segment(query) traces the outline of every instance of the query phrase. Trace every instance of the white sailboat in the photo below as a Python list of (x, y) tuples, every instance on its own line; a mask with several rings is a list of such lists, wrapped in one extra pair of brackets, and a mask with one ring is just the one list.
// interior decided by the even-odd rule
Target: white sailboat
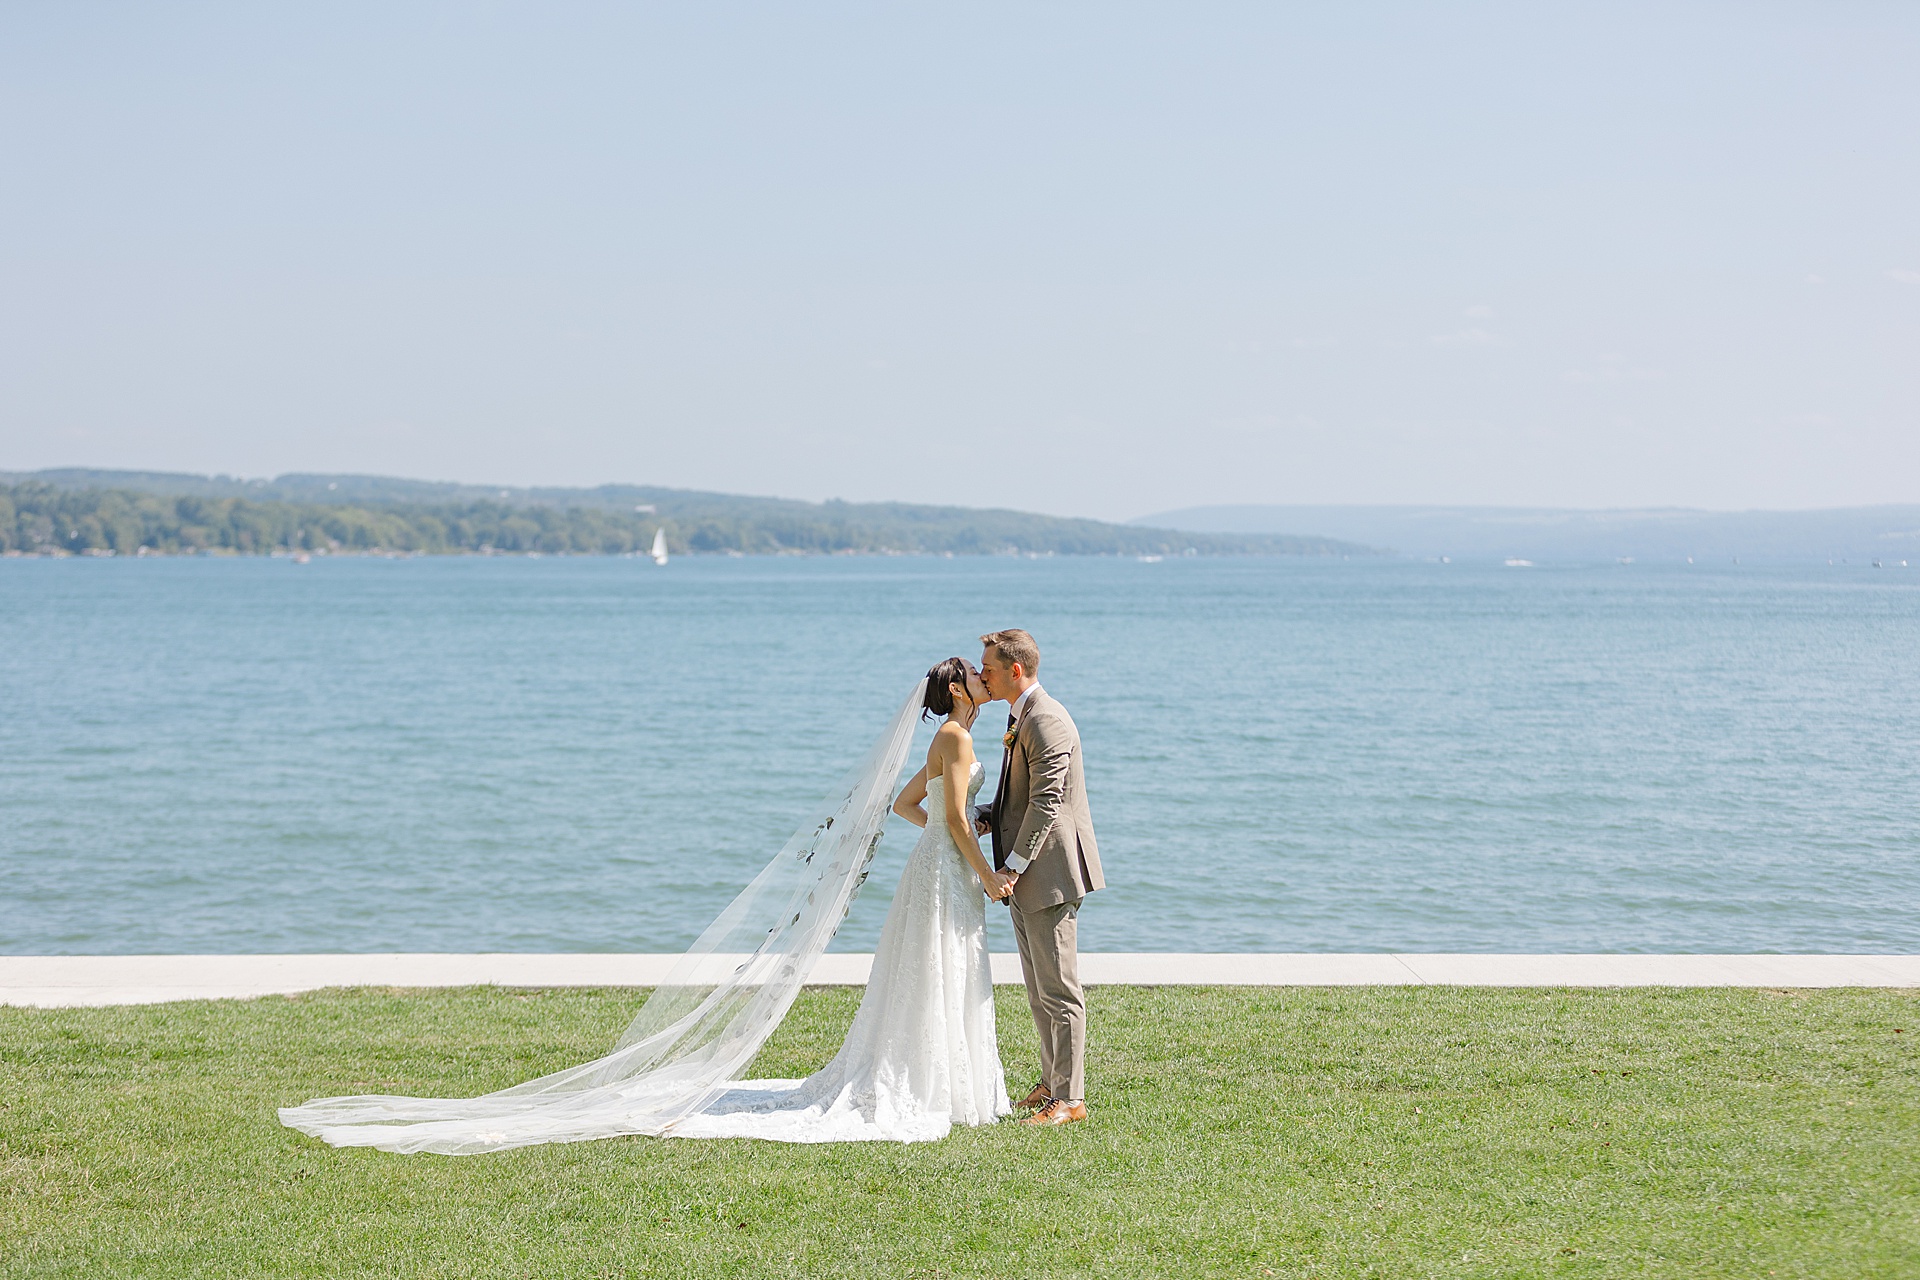
[(668, 552), (663, 527), (656, 529), (656, 534), (651, 547), (650, 556), (656, 565), (665, 566), (668, 561)]

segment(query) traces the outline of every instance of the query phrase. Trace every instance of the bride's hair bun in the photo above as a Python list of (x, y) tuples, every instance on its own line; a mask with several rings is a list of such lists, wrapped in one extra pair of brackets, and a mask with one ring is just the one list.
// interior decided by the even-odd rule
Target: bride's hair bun
[(965, 688), (972, 669), (962, 657), (952, 657), (935, 664), (926, 675), (928, 683), (923, 703), (922, 720), (930, 715), (947, 716), (953, 712), (953, 700), (950, 685), (957, 684)]

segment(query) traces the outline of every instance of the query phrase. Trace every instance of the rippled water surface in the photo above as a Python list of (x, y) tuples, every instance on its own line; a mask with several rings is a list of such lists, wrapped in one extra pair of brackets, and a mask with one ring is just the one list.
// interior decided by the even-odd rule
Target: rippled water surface
[[(1081, 919), (1084, 950), (1915, 951), (1920, 934), (1920, 570), (1617, 565), (1538, 568), (1293, 560), (681, 559), (662, 569), (627, 559), (0, 561), (0, 950), (11, 953), (327, 951), (674, 950), (684, 947), (873, 738), (921, 670), (994, 626), (1025, 625), (1041, 639), (1044, 683), (1077, 717), (1110, 889), (1090, 899)], [(838, 948), (870, 949), (913, 829), (897, 821)], [(1004, 714), (978, 732), (991, 776)], [(1003, 911), (994, 911), (995, 949), (1013, 948)]]

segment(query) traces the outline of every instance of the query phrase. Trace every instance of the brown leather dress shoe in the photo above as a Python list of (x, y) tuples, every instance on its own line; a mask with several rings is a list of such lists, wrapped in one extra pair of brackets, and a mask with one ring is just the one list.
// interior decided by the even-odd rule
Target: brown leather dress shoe
[(1020, 1121), (1021, 1124), (1041, 1126), (1063, 1125), (1087, 1119), (1088, 1111), (1084, 1103), (1071, 1104), (1058, 1100), (1051, 1100), (1045, 1107)]
[(1045, 1107), (1053, 1100), (1043, 1084), (1036, 1084), (1031, 1092), (1023, 1099), (1015, 1105), (1018, 1109), (1029, 1110), (1038, 1110)]

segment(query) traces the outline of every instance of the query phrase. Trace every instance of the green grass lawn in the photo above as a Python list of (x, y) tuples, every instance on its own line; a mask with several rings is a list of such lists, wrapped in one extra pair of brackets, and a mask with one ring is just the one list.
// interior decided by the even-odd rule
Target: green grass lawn
[[(1920, 1277), (1920, 992), (1857, 991), (1096, 988), (1091, 995), (1090, 1122), (1041, 1132), (1006, 1123), (925, 1145), (792, 1146), (631, 1138), (457, 1158), (335, 1150), (279, 1126), (273, 1108), (319, 1095), (369, 1091), (462, 1095), (497, 1088), (604, 1052), (639, 1002), (634, 991), (337, 991), (296, 998), (93, 1010), (0, 1010), (0, 1276), (623, 1276), (1561, 1276)], [(857, 990), (809, 990), (757, 1064), (757, 1075), (802, 1075), (829, 1057), (855, 1010)], [(1036, 1074), (1032, 1029), (1017, 989), (1000, 990), (1000, 1036), (1012, 1086), (1022, 1091)]]

